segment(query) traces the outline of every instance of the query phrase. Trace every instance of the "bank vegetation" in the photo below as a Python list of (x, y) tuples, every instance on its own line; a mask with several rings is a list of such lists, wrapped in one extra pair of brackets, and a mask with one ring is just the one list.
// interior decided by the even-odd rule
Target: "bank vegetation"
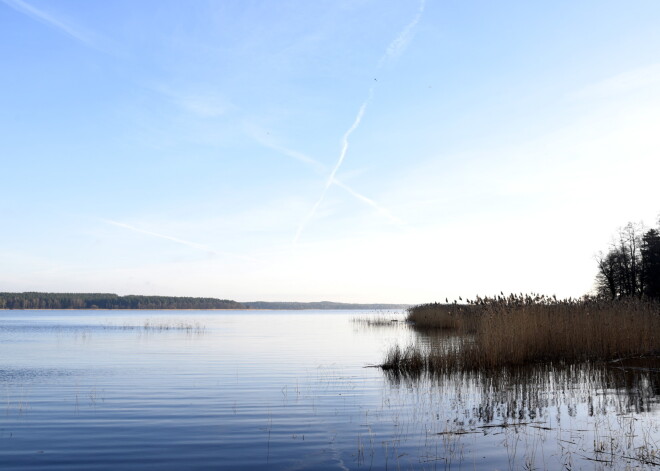
[(388, 352), (382, 367), (387, 370), (410, 372), (423, 371), (481, 370), (505, 366), (519, 366), (542, 363), (566, 363), (621, 360), (636, 357), (651, 358), (656, 365), (660, 356), (660, 222), (657, 228), (647, 228), (642, 224), (629, 223), (618, 231), (607, 250), (596, 255), (597, 270), (594, 294), (575, 299), (559, 299), (537, 294), (501, 294), (494, 296), (453, 302), (424, 304), (408, 309), (407, 319), (426, 341), (404, 348), (395, 345)]
[(425, 304), (409, 309), (407, 319), (416, 329), (425, 333), (428, 340), (422, 344), (405, 348), (395, 346), (390, 349), (382, 366), (385, 369), (407, 371), (421, 370), (430, 371), (474, 370), (552, 362), (563, 363), (590, 361), (609, 361), (637, 357), (656, 357), (660, 355), (660, 302), (654, 299), (589, 297), (561, 300), (541, 295), (510, 294), (469, 300), (464, 304)]

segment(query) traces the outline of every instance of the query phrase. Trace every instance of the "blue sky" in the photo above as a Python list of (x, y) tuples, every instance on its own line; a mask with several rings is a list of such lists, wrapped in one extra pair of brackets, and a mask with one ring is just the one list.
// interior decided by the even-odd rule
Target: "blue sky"
[(660, 210), (658, 179), (660, 172), (660, 3), (653, 1), (557, 1), (553, 2), (403, 1), (86, 1), (0, 0), (0, 108), (2, 180), (0, 206), (5, 228), (0, 233), (0, 290), (210, 296), (240, 300), (330, 300), (352, 302), (420, 302), (512, 291), (578, 296), (592, 289), (596, 252), (606, 248), (618, 227), (632, 220), (655, 226)]

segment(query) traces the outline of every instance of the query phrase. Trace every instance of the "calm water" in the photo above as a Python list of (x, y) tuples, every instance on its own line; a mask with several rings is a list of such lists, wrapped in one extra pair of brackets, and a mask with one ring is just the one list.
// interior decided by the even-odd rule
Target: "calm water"
[(390, 345), (427, 341), (401, 323), (375, 328), (354, 320), (366, 316), (402, 319), (402, 313), (277, 312), (157, 311), (0, 311), (0, 469), (15, 469), (275, 469), (650, 469), (659, 462), (660, 420), (658, 372), (653, 370), (580, 367), (427, 378), (396, 377), (366, 366), (379, 362)]

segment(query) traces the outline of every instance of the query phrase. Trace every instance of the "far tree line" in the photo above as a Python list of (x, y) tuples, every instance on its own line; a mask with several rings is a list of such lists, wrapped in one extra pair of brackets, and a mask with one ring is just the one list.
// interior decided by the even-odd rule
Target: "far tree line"
[(293, 310), (312, 309), (316, 310), (363, 309), (402, 309), (410, 306), (402, 304), (369, 304), (339, 303), (326, 301), (318, 302), (238, 302), (226, 299), (191, 297), (157, 296), (130, 295), (122, 296), (112, 293), (61, 293), (27, 292), (18, 293), (6, 292), (0, 292), (0, 309), (126, 309), (130, 310), (149, 309), (153, 310), (168, 309), (228, 309), (232, 310), (251, 309), (278, 309)]
[(640, 224), (629, 223), (620, 229), (607, 252), (602, 252), (597, 255), (598, 273), (596, 279), (596, 288), (599, 295), (608, 296), (612, 298), (634, 297), (643, 298), (660, 299), (660, 227), (647, 229)]
[(8, 293), (0, 293), (0, 309), (148, 309), (246, 309), (245, 305), (232, 300), (208, 298), (158, 296), (145, 296), (133, 295), (121, 296), (111, 293), (44, 293), (36, 292)]

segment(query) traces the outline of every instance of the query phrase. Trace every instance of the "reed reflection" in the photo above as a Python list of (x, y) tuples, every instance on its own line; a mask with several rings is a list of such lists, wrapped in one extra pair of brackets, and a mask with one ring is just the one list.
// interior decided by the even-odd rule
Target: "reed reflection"
[(660, 392), (660, 375), (650, 370), (617, 368), (604, 364), (583, 363), (578, 365), (540, 365), (531, 367), (507, 368), (485, 371), (456, 371), (448, 373), (429, 373), (419, 370), (385, 370), (384, 375), (393, 387), (432, 389), (440, 396), (453, 398), (451, 406), (467, 420), (473, 419), (480, 422), (537, 420), (548, 416), (551, 411), (564, 407), (569, 416), (575, 416), (580, 405), (585, 405), (588, 416), (603, 415), (609, 413), (621, 414), (657, 411)]

